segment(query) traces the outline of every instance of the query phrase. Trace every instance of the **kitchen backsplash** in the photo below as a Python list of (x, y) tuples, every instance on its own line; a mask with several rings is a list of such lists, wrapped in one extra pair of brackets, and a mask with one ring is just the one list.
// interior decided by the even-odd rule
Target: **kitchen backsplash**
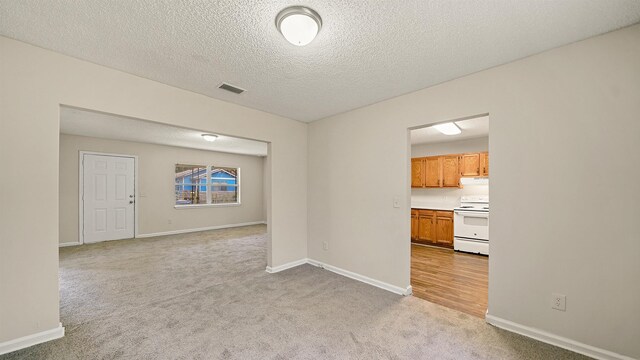
[(460, 205), (460, 197), (466, 195), (489, 195), (489, 185), (466, 185), (463, 189), (453, 188), (430, 188), (426, 189), (418, 188), (413, 188), (411, 191), (411, 199), (412, 207), (427, 207), (452, 209)]

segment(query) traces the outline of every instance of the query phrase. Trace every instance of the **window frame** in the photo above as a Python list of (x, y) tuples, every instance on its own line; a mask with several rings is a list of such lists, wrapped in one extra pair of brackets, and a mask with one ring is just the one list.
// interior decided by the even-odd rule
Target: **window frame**
[[(206, 168), (206, 173), (207, 175), (205, 184), (197, 184), (198, 187), (204, 185), (206, 186), (206, 204), (175, 204), (175, 194), (174, 197), (174, 209), (181, 209), (207, 208), (212, 207), (226, 207), (241, 206), (241, 190), (242, 186), (241, 171), (241, 167), (214, 165), (200, 165), (196, 164), (194, 165), (187, 162), (174, 164), (174, 175), (175, 173), (175, 167), (179, 165), (184, 166), (188, 165)], [(211, 172), (216, 168), (224, 168), (235, 169), (237, 174), (235, 187), (237, 188), (237, 201), (232, 203), (212, 203), (212, 188), (214, 185), (212, 182)], [(183, 183), (181, 184), (175, 183), (175, 176), (173, 180), (174, 192), (176, 186), (185, 186), (192, 185)]]

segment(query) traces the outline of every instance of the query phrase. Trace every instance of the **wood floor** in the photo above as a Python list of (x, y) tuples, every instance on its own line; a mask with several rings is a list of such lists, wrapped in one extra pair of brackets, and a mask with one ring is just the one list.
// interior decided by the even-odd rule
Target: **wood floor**
[(450, 308), (472, 315), (484, 318), (487, 307), (488, 297), (488, 256), (460, 253), (450, 249), (443, 249), (412, 244), (411, 281), (414, 296)]

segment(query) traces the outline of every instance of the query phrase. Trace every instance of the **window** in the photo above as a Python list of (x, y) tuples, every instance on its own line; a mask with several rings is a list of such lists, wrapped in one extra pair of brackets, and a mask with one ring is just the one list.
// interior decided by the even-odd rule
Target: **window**
[(211, 184), (211, 203), (215, 204), (224, 203), (238, 203), (238, 169), (234, 168), (213, 167), (212, 165), (210, 174)]
[(176, 164), (175, 169), (175, 207), (207, 205), (240, 204), (239, 177), (239, 168), (220, 167), (216, 166), (196, 165)]

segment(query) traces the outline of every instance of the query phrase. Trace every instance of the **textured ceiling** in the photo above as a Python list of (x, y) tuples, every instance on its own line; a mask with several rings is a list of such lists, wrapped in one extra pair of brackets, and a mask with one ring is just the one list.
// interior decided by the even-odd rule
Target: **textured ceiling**
[(217, 134), (219, 138), (214, 142), (207, 142), (202, 137), (203, 131), (177, 127), (126, 117), (66, 107), (62, 106), (60, 112), (60, 132), (64, 134), (86, 136), (110, 139), (167, 145), (197, 149), (249, 155), (262, 156), (267, 156), (267, 143)]
[[(302, 0), (229, 0), (209, 1), (139, 0), (115, 1), (93, 0), (0, 0), (0, 34), (76, 57), (209, 96), (303, 121), (311, 121), (366, 105), (638, 22), (640, 18), (640, 0), (456, 0)], [(289, 5), (308, 5), (320, 13), (324, 25), (316, 39), (306, 47), (291, 46), (277, 31), (274, 24), (276, 13)], [(245, 94), (235, 95), (216, 88), (223, 81), (248, 90)]]
[(453, 141), (457, 141), (465, 139), (475, 138), (489, 136), (489, 115), (455, 122), (461, 130), (461, 133), (456, 135), (445, 135), (440, 132), (431, 126), (417, 129), (411, 131), (411, 144), (413, 145), (431, 143), (436, 143)]

